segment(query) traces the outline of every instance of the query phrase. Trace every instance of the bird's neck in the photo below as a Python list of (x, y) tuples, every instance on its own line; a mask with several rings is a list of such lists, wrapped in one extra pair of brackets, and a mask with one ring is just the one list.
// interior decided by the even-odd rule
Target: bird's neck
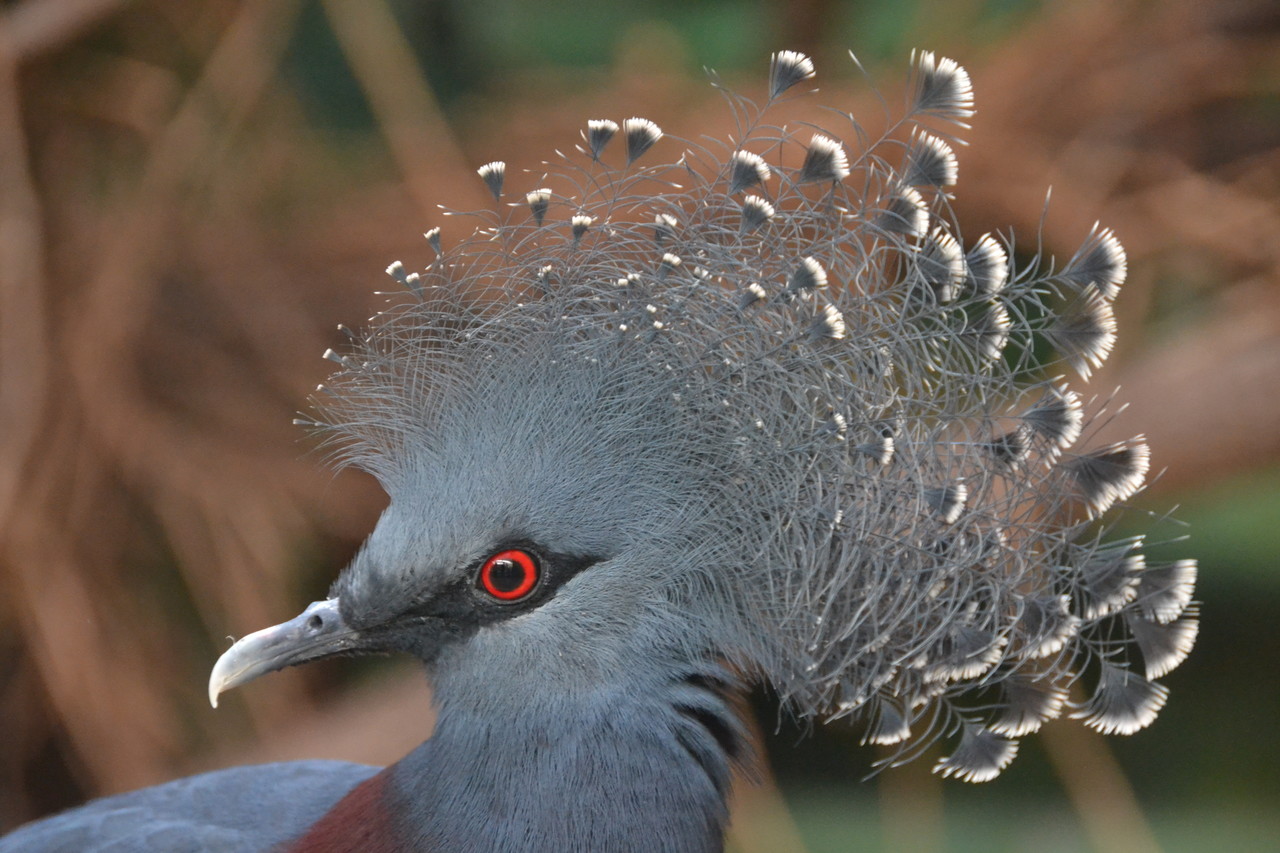
[[(591, 691), (540, 704), (512, 694), (508, 708), (482, 707), (442, 699), (434, 736), (398, 763), (356, 789), (299, 843), (299, 850), (373, 850), (383, 853), (402, 850), (499, 851), (579, 850), (616, 851), (644, 850), (697, 853), (722, 850), (731, 764), (744, 748), (739, 724), (725, 696), (727, 682), (702, 671), (657, 690)], [(339, 840), (349, 836), (354, 844), (346, 848)]]

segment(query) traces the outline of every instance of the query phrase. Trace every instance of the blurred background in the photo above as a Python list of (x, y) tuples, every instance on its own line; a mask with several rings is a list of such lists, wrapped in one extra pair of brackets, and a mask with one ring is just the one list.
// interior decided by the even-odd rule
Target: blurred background
[(318, 355), (375, 310), (390, 260), (420, 269), (433, 255), (421, 232), (445, 222), (438, 207), (485, 207), (477, 165), (507, 159), (510, 186), (576, 140), (587, 118), (647, 116), (676, 136), (729, 132), (728, 113), (702, 71), (711, 66), (739, 93), (761, 96), (771, 50), (791, 47), (815, 56), (824, 100), (854, 111), (882, 109), (845, 51), (853, 48), (890, 104), (900, 103), (911, 47), (929, 48), (963, 62), (973, 76), (979, 110), (961, 158), (957, 208), (967, 234), (1009, 228), (1067, 258), (1099, 218), (1129, 250), (1130, 277), (1118, 302), (1121, 347), (1088, 390), (1131, 402), (1108, 433), (1148, 433), (1158, 477), (1136, 504), (1186, 523), (1163, 553), (1201, 559), (1202, 632), (1196, 653), (1165, 680), (1174, 695), (1155, 726), (1130, 738), (1100, 738), (1075, 723), (1050, 724), (997, 781), (977, 788), (931, 776), (932, 756), (864, 781), (877, 754), (846, 724), (805, 733), (762, 694), (752, 699), (771, 766), (738, 786), (731, 848), (738, 851), (1171, 851), (1280, 849), (1280, 319), (1280, 8), (1273, 2), (963, 0), (943, 3), (867, 0), (528, 3), (511, 0), (17, 0), (0, 4), (0, 831), (88, 798), (235, 763), (310, 756), (393, 762), (431, 731), (429, 693), (420, 672), (404, 661), (327, 662), (275, 675), (208, 708), (205, 679), (228, 639), (285, 619), (319, 597), (371, 527), (384, 498), (366, 476), (330, 472), (292, 420), (328, 369)]

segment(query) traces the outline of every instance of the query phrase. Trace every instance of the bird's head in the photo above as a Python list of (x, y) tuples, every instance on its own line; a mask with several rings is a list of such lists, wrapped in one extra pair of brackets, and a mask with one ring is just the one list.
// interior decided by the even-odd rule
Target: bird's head
[(495, 347), (492, 322), (452, 340), (434, 340), (411, 355), (396, 341), (394, 379), (371, 368), (392, 341), (388, 326), (362, 343), (365, 366), (352, 371), (341, 399), (359, 409), (329, 410), (340, 429), (358, 437), (346, 461), (375, 473), (391, 498), (375, 529), (333, 586), (328, 599), (311, 605), (295, 619), (243, 638), (221, 658), (211, 677), (210, 696), (285, 666), (339, 654), (402, 652), (421, 658), (438, 682), (472, 675), (505, 687), (533, 678), (557, 690), (594, 689), (614, 670), (636, 673), (671, 655), (690, 657), (717, 653), (705, 613), (690, 604), (714, 585), (726, 529), (723, 501), (736, 447), (709, 429), (689, 381), (654, 363), (652, 347), (619, 347), (613, 336), (591, 338), (547, 326), (542, 313), (515, 309), (502, 320), (504, 348)]

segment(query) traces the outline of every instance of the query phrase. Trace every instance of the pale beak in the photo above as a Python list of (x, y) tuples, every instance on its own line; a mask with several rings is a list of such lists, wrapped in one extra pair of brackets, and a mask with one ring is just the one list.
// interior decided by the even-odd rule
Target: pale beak
[(250, 681), (264, 674), (297, 664), (361, 648), (359, 633), (348, 626), (343, 619), (336, 598), (313, 603), (292, 620), (249, 634), (233, 644), (215, 663), (209, 680), (209, 700), (216, 709), (218, 697), (222, 692)]

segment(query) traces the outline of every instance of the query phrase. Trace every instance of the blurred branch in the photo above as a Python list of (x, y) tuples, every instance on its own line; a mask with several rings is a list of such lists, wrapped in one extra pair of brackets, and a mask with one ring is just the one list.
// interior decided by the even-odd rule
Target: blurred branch
[[(943, 779), (931, 771), (932, 758), (919, 757), (914, 760), (888, 768), (877, 777), (883, 839), (883, 849), (889, 853), (921, 853), (946, 849), (946, 829), (944, 817)], [(891, 758), (893, 754), (888, 748), (881, 748), (881, 758)]]
[(806, 849), (799, 830), (774, 777), (770, 773), (767, 778), (753, 782), (739, 775), (735, 778), (732, 797), (731, 818), (726, 837), (727, 849), (736, 853), (775, 853), (782, 850), (791, 853), (805, 853)]
[[(127, 626), (130, 616), (148, 610), (124, 585), (106, 583), (117, 567), (94, 563), (100, 549), (88, 547), (104, 498), (116, 509), (127, 498), (119, 493), (121, 479), (169, 514), (171, 544), (179, 545), (183, 528), (170, 517), (186, 513), (190, 526), (214, 531), (203, 553), (223, 559), (241, 531), (209, 506), (223, 501), (200, 444), (175, 416), (144, 397), (134, 372), (137, 341), (154, 318), (150, 308), (161, 279), (157, 265), (168, 249), (182, 190), (199, 170), (212, 168), (207, 154), (220, 135), (233, 132), (253, 108), (272, 75), (287, 39), (298, 3), (257, 1), (244, 4), (211, 54), (200, 77), (155, 144), (137, 188), (108, 209), (100, 224), (99, 261), (76, 281), (83, 290), (67, 307), (57, 371), (75, 391), (57, 398), (46, 450), (26, 474), (23, 521), (5, 556), (17, 575), (12, 605), (26, 622), (28, 638), (50, 701), (94, 784), (101, 790), (127, 788), (159, 775), (178, 746), (182, 709), (165, 688), (164, 663), (156, 659), (156, 636)], [(178, 567), (209, 633), (225, 599), (262, 581), (245, 577), (255, 567), (230, 559), (220, 568), (199, 560), (179, 560)], [(224, 108), (216, 118), (211, 105)]]
[(1106, 378), (1109, 383), (1122, 385), (1129, 410), (1099, 434), (1099, 440), (1116, 440), (1140, 423), (1153, 448), (1153, 470), (1163, 472), (1156, 484), (1161, 489), (1187, 489), (1206, 485), (1280, 460), (1280, 395), (1266, 389), (1280, 388), (1280, 302), (1276, 290), (1280, 279), (1263, 276), (1223, 290), (1211, 314), (1166, 342), (1148, 347)]
[(31, 168), (18, 84), (18, 53), (8, 38), (9, 30), (0, 26), (0, 530), (11, 521), (11, 510), (37, 434), (45, 401), (48, 369), (46, 306), (44, 302), (48, 289), (45, 262), (44, 217)]
[(1038, 734), (1086, 833), (1098, 853), (1160, 853), (1161, 849), (1139, 805), (1129, 782), (1109, 746), (1097, 733), (1077, 723), (1059, 723), (1045, 726)]
[(758, 718), (744, 701), (739, 701), (737, 709), (746, 729), (755, 763), (751, 766), (734, 768), (731, 790), (730, 819), (726, 837), (727, 849), (736, 853), (770, 853), (783, 850), (793, 853), (804, 853), (806, 848), (794, 819), (778, 786), (766, 753), (764, 735)]
[[(120, 662), (146, 660), (143, 635), (121, 629), (110, 608), (103, 607), (93, 590), (81, 557), (54, 525), (27, 510), (8, 539), (6, 556), (14, 569), (9, 587), (30, 653), (37, 666), (41, 682), (74, 748), (77, 760), (73, 769), (90, 777), (82, 780), (104, 791), (120, 791), (160, 781), (161, 763), (156, 757), (179, 750), (183, 727), (167, 705), (153, 701), (150, 686), (164, 669), (124, 665)], [(29, 494), (23, 497), (35, 504), (47, 499), (45, 495)]]
[[(247, 745), (240, 742), (188, 763), (188, 772), (195, 772), (253, 763), (315, 759), (337, 760), (389, 766), (421, 744), (433, 732), (435, 713), (425, 672), (417, 661), (398, 663), (350, 688), (307, 715), (298, 715), (286, 729), (274, 733), (271, 738)], [(260, 690), (272, 690), (270, 686), (263, 685)]]
[[(439, 223), (439, 175), (466, 175), (474, 168), (465, 158), (407, 42), (385, 0), (369, 0), (360, 4), (339, 0), (322, 0), (323, 8), (356, 77), (362, 87), (422, 218), (419, 231)], [(453, 203), (468, 210), (486, 206), (478, 180), (467, 184), (467, 188)]]
[(86, 30), (125, 6), (128, 0), (27, 0), (0, 14), (0, 32), (4, 33), (12, 57), (19, 63), (52, 51), (73, 40)]
[[(254, 108), (275, 71), (297, 13), (298, 0), (253, 0), (246, 2), (209, 57), (200, 76), (154, 146), (135, 195), (124, 203), (125, 214), (104, 223), (112, 236), (102, 241), (105, 252), (79, 318), (79, 332), (89, 325), (110, 330), (110, 335), (73, 334), (70, 339), (81, 347), (78, 360), (85, 371), (79, 390), (88, 396), (121, 393), (121, 381), (100, 381), (117, 363), (110, 355), (119, 351), (123, 342), (132, 339), (146, 319), (145, 307), (158, 278), (147, 273), (164, 246), (165, 225), (170, 219), (180, 191), (197, 170), (210, 168), (206, 156), (213, 137), (233, 132)], [(218, 125), (210, 109), (211, 102), (226, 108), (227, 114)]]

